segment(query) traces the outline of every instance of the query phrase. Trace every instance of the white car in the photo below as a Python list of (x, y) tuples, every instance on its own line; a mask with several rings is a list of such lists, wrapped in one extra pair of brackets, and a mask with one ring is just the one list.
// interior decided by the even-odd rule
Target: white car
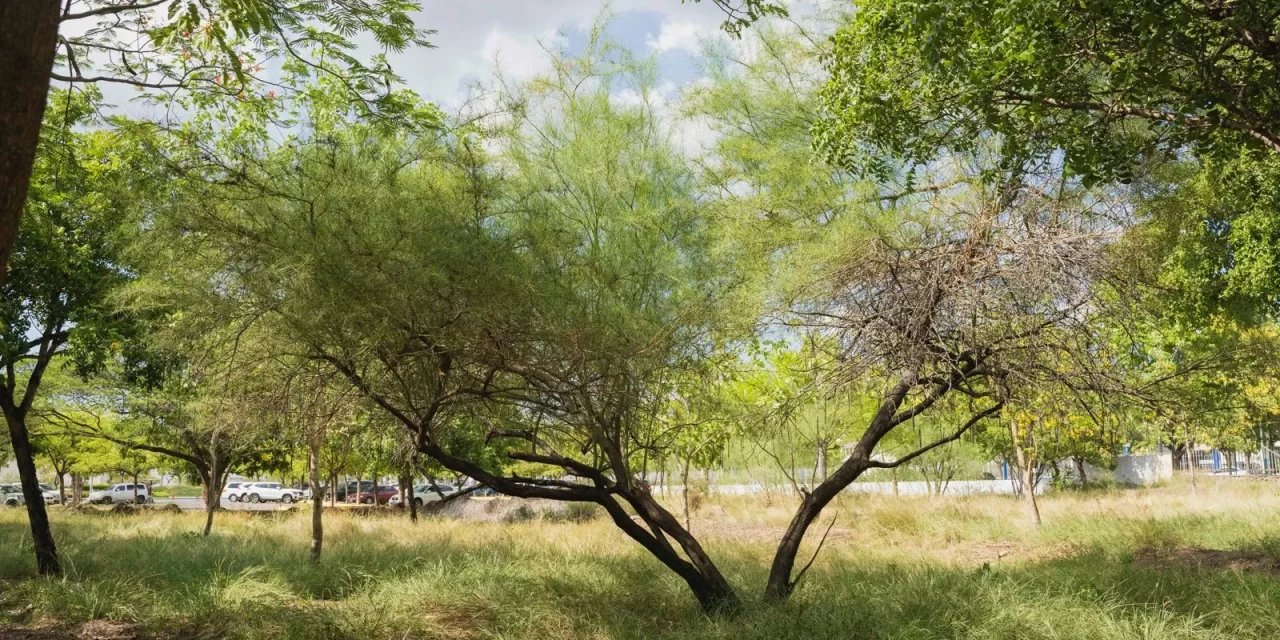
[[(90, 492), (87, 499), (91, 503), (109, 504), (120, 503), (135, 503), (135, 483), (121, 483), (109, 487), (104, 490)], [(136, 502), (140, 504), (152, 502), (148, 487), (140, 482), (136, 487)]]
[(20, 485), (14, 484), (0, 485), (0, 498), (5, 506), (13, 507), (25, 505), (25, 499)]
[[(425, 503), (439, 501), (458, 491), (453, 486), (446, 484), (424, 484), (414, 486), (413, 490), (414, 496), (414, 501), (419, 508)], [(401, 501), (400, 495), (398, 494), (393, 496), (389, 499), (387, 504), (392, 505), (398, 505)]]
[(57, 489), (46, 484), (39, 484), (44, 500), (46, 504), (55, 504), (59, 503), (59, 494)]
[(269, 482), (257, 482), (241, 488), (242, 501), (253, 503), (272, 501), (279, 501), (287, 504), (304, 500), (304, 493), (300, 490), (286, 487), (279, 483)]
[(244, 488), (253, 483), (241, 481), (233, 481), (227, 483), (222, 492), (220, 497), (220, 501), (238, 502), (240, 501)]

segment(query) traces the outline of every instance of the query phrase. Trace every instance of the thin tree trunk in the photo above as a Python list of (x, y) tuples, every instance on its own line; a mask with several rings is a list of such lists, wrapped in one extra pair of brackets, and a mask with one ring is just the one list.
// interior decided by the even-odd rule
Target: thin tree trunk
[(1078, 456), (1074, 458), (1079, 483), (1081, 487), (1087, 486), (1087, 480), (1085, 462), (1083, 457)]
[(1010, 418), (1010, 432), (1014, 448), (1016, 461), (1023, 488), (1024, 496), (1028, 503), (1033, 523), (1038, 527), (1042, 524), (1035, 493), (1035, 480), (1031, 462), (1027, 459), (1020, 439), (1016, 420)]
[[(419, 454), (416, 448), (411, 457), (410, 468), (405, 500), (408, 508), (411, 522), (415, 524), (418, 522), (418, 516), (417, 499), (415, 493), (414, 485), (419, 467)], [(457, 488), (461, 488), (460, 482)]]
[(817, 441), (816, 482), (822, 482), (827, 478), (828, 456), (828, 447), (826, 439), (820, 437)]
[(322, 437), (312, 436), (309, 451), (309, 475), (312, 498), (312, 539), (310, 551), (310, 560), (314, 563), (318, 563), (323, 545), (323, 526), (322, 517), (324, 496), (320, 481), (320, 457)]
[(683, 503), (685, 523), (685, 528), (691, 532), (690, 503), (690, 497), (689, 474), (691, 461), (686, 458), (682, 474), (683, 490)]
[(1184, 425), (1184, 439), (1186, 442), (1186, 451), (1188, 468), (1190, 473), (1193, 496), (1197, 491), (1196, 472), (1195, 474), (1196, 466), (1193, 454), (1193, 444), (1190, 440), (1186, 429)]
[[(29, 520), (39, 574), (44, 575), (61, 575), (61, 569), (54, 540), (52, 535), (42, 492), (39, 487), (38, 478), (25, 421), (18, 408), (11, 406), (6, 406), (5, 417), (8, 424), (14, 458), (17, 465)], [(8, 12), (0, 9), (0, 18)], [(7, 31), (0, 26), (0, 35)]]
[(138, 475), (136, 472), (132, 474), (133, 500), (133, 504), (136, 505), (138, 504), (138, 486), (137, 479)]
[[(49, 89), (56, 48), (60, 3), (56, 0), (3, 0), (0, 4), (0, 283), (4, 282), (6, 271), (16, 243), (20, 219), (25, 204)], [(54, 556), (48, 569), (58, 568)], [(45, 552), (54, 552), (51, 545)]]
[(220, 504), (220, 489), (218, 480), (221, 474), (220, 463), (215, 442), (214, 446), (210, 447), (211, 466), (206, 472), (206, 522), (202, 533), (206, 537), (210, 535), (213, 523), (215, 511)]

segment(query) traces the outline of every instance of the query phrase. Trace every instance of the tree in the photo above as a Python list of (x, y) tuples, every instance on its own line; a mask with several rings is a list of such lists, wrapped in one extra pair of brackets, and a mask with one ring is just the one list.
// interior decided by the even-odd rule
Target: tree
[[(943, 153), (965, 153), (997, 139), (1009, 157), (1060, 157), (1068, 175), (1081, 176), (1086, 183), (1133, 182), (1142, 225), (1133, 233), (1133, 262), (1148, 264), (1147, 279), (1170, 288), (1171, 310), (1208, 325), (1208, 315), (1225, 310), (1239, 317), (1267, 318), (1275, 315), (1280, 239), (1275, 220), (1280, 144), (1280, 96), (1275, 89), (1280, 72), (1280, 7), (1274, 2), (1084, 2), (1067, 5), (1045, 1), (973, 3), (878, 0), (860, 4), (835, 34), (826, 66), (830, 74), (821, 97), (827, 114), (816, 123), (815, 145), (830, 159), (861, 174), (913, 184), (918, 178), (913, 172)], [(885, 158), (907, 161), (905, 169)]]
[(118, 83), (154, 92), (158, 100), (190, 95), (202, 100), (221, 98), (270, 102), (281, 87), (261, 73), (265, 65), (281, 65), (335, 75), (346, 97), (361, 106), (366, 117), (396, 119), (403, 116), (404, 100), (389, 90), (394, 77), (383, 53), (364, 63), (352, 54), (354, 36), (368, 33), (383, 51), (400, 51), (411, 45), (430, 46), (426, 39), (430, 32), (416, 28), (409, 16), (420, 7), (410, 0), (379, 0), (375, 2), (235, 0), (200, 2), (189, 0), (69, 0), (65, 3), (47, 0), (7, 1), (0, 10), (0, 86), (7, 87), (0, 100), (0, 200), (0, 284), (5, 279), (27, 193), (51, 79), (74, 84)]
[(94, 93), (58, 93), (53, 96), (54, 107), (47, 122), (27, 204), (29, 223), (18, 241), (0, 305), (0, 358), (6, 373), (0, 388), (0, 405), (6, 420), (27, 503), (40, 573), (57, 574), (60, 568), (38, 483), (27, 423), (50, 365), (61, 356), (83, 376), (95, 372), (107, 358), (127, 352), (122, 348), (138, 334), (134, 317), (115, 308), (109, 296), (131, 277), (126, 249), (138, 232), (138, 202), (150, 192), (152, 171), (143, 163), (139, 149), (101, 132), (78, 130), (91, 123)]
[(1280, 152), (1280, 96), (1274, 91), (1280, 60), (1280, 13), (1273, 2), (1232, 3), (1215, 1), (1155, 4), (1137, 1), (1076, 3), (1068, 6), (1045, 1), (973, 3), (880, 0), (862, 4), (835, 35), (827, 65), (831, 75), (822, 96), (831, 116), (820, 124), (818, 143), (829, 154), (864, 170), (882, 168), (859, 144), (923, 163), (945, 148), (957, 153), (971, 150), (990, 134), (1000, 135), (1006, 148), (1031, 156), (1061, 150), (1068, 172), (1096, 180), (1127, 176), (1150, 153), (1176, 153), (1189, 146), (1202, 155), (1235, 155), (1240, 144)]

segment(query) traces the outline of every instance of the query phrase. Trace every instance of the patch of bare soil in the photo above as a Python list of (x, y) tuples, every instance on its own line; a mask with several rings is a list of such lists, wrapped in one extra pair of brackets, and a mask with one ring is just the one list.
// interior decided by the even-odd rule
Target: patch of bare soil
[(74, 629), (41, 626), (33, 627), (18, 625), (0, 625), (0, 639), (7, 640), (140, 640), (142, 637), (137, 626), (132, 624), (101, 620), (96, 620), (85, 623)]
[(1137, 565), (1159, 569), (1167, 569), (1191, 566), (1203, 568), (1241, 572), (1256, 572), (1280, 577), (1280, 559), (1257, 552), (1245, 551), (1227, 551), (1208, 549), (1182, 548), (1180, 549), (1144, 549), (1135, 554), (1134, 561)]

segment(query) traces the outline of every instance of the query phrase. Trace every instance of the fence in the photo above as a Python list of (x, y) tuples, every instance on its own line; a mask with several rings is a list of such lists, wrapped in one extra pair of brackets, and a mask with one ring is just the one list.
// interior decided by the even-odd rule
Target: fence
[(1272, 448), (1264, 445), (1255, 451), (1230, 451), (1215, 449), (1208, 449), (1192, 451), (1189, 458), (1185, 451), (1174, 457), (1173, 461), (1175, 470), (1186, 471), (1193, 469), (1198, 473), (1229, 475), (1241, 474), (1268, 475), (1280, 474), (1280, 454)]

